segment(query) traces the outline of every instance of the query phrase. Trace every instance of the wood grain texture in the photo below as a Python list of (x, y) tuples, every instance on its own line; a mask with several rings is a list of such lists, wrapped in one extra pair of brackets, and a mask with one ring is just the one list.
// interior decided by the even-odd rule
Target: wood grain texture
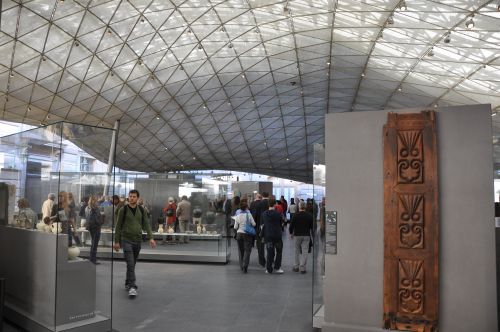
[(389, 113), (387, 123), (384, 127), (384, 277), (384, 328), (398, 330), (429, 332), (437, 331), (438, 321), (438, 301), (439, 271), (438, 266), (439, 230), (438, 179), (436, 130), (436, 120), (434, 111), (423, 111), (419, 113)]

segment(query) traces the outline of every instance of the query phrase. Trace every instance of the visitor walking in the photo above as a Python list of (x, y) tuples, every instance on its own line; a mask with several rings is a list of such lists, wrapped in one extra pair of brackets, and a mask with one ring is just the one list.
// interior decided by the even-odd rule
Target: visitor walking
[(122, 248), (127, 267), (125, 286), (129, 293), (129, 297), (134, 298), (137, 294), (137, 288), (135, 270), (135, 266), (141, 249), (142, 235), (142, 230), (146, 231), (151, 248), (156, 248), (156, 243), (153, 237), (149, 220), (146, 211), (142, 207), (137, 204), (139, 196), (139, 192), (134, 189), (129, 192), (128, 199), (128, 204), (122, 207), (119, 211), (115, 231), (115, 239), (114, 248), (116, 252)]
[(235, 221), (234, 226), (234, 230), (236, 231), (238, 247), (240, 268), (245, 273), (247, 273), (252, 246), (255, 235), (256, 234), (255, 229), (256, 224), (248, 208), (248, 204), (247, 199), (242, 199), (240, 202), (240, 208), (234, 217)]
[(293, 271), (296, 272), (306, 273), (306, 266), (309, 249), (309, 244), (311, 240), (313, 228), (313, 215), (306, 211), (306, 202), (299, 202), (299, 212), (295, 214), (291, 221), (289, 231), (293, 240), (294, 238), (295, 256)]

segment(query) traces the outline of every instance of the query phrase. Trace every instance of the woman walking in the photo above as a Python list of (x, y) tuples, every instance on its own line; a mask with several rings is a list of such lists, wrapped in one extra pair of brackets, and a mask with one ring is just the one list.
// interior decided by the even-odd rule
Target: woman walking
[(234, 229), (237, 233), (236, 234), (237, 244), (238, 242), (239, 261), (241, 270), (245, 273), (247, 273), (252, 246), (256, 233), (254, 228), (256, 224), (248, 208), (248, 203), (247, 199), (242, 199), (240, 202), (240, 209), (236, 213), (235, 218)]
[(87, 222), (86, 227), (89, 232), (91, 236), (90, 261), (95, 264), (99, 264), (96, 259), (97, 249), (101, 234), (102, 221), (99, 208), (97, 204), (97, 200), (95, 196), (90, 196), (88, 201), (88, 205), (85, 210), (86, 222)]

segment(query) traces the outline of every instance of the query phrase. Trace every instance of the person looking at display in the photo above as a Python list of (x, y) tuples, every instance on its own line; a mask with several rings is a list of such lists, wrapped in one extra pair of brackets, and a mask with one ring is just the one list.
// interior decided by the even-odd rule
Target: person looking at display
[[(236, 237), (238, 245), (239, 259), (240, 267), (243, 272), (247, 273), (252, 246), (254, 238), (254, 235), (247, 233), (246, 228), (250, 227), (253, 229), (256, 225), (256, 224), (248, 208), (247, 198), (240, 201), (240, 208), (236, 214), (235, 218), (234, 229), (237, 233), (237, 237)], [(255, 231), (252, 232), (255, 234)]]
[(173, 197), (169, 197), (163, 209), (163, 214), (165, 217), (165, 221), (164, 226), (166, 230), (169, 226), (170, 227), (174, 228), (175, 225), (176, 215), (177, 206), (176, 205)]
[(102, 220), (98, 204), (96, 197), (90, 196), (88, 200), (88, 204), (85, 210), (86, 228), (89, 232), (91, 236), (90, 261), (95, 264), (99, 264), (96, 259), (97, 248), (100, 239), (101, 233)]
[(27, 228), (36, 228), (37, 219), (37, 215), (36, 214), (30, 207), (29, 201), (25, 198), (22, 198), (18, 200), (19, 215), (19, 219), (24, 218), (27, 223), (29, 223), (24, 227)]
[(47, 198), (42, 205), (42, 219), (43, 221), (46, 217), (50, 217), (51, 216), (52, 208), (55, 203), (55, 199), (56, 197), (54, 193), (49, 193)]
[(179, 222), (179, 228), (181, 233), (184, 233), (189, 230), (188, 227), (189, 222), (191, 218), (191, 203), (188, 201), (187, 196), (184, 195), (179, 203), (177, 207), (176, 214), (178, 218)]
[(294, 238), (295, 256), (293, 271), (296, 272), (306, 273), (306, 266), (308, 253), (313, 229), (313, 215), (306, 211), (306, 202), (299, 202), (299, 212), (294, 215), (291, 221), (289, 231), (293, 240)]
[(59, 222), (61, 226), (61, 232), (67, 234), (68, 234), (68, 246), (71, 247), (73, 239), (70, 224), (71, 208), (69, 204), (68, 195), (66, 191), (60, 191), (58, 197), (58, 203), (52, 206), (52, 210), (50, 216), (50, 220), (53, 222)]
[(129, 297), (134, 298), (137, 294), (137, 288), (135, 270), (135, 266), (141, 249), (142, 235), (142, 230), (146, 231), (150, 247), (155, 249), (156, 243), (153, 237), (149, 220), (147, 214), (143, 208), (137, 204), (139, 196), (139, 192), (134, 189), (129, 191), (128, 200), (128, 204), (124, 206), (119, 210), (116, 224), (114, 249), (118, 252), (122, 247), (127, 267), (125, 286), (129, 293)]

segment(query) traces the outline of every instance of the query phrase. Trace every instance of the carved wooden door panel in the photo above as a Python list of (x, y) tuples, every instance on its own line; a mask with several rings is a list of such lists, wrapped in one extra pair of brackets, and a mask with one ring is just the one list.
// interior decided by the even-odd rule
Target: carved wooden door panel
[(438, 203), (438, 178), (435, 114), (432, 110), (418, 113), (389, 113), (387, 123), (384, 127), (384, 327), (390, 329), (428, 332), (437, 331), (438, 317), (438, 288), (439, 284), (438, 263), (439, 216)]

